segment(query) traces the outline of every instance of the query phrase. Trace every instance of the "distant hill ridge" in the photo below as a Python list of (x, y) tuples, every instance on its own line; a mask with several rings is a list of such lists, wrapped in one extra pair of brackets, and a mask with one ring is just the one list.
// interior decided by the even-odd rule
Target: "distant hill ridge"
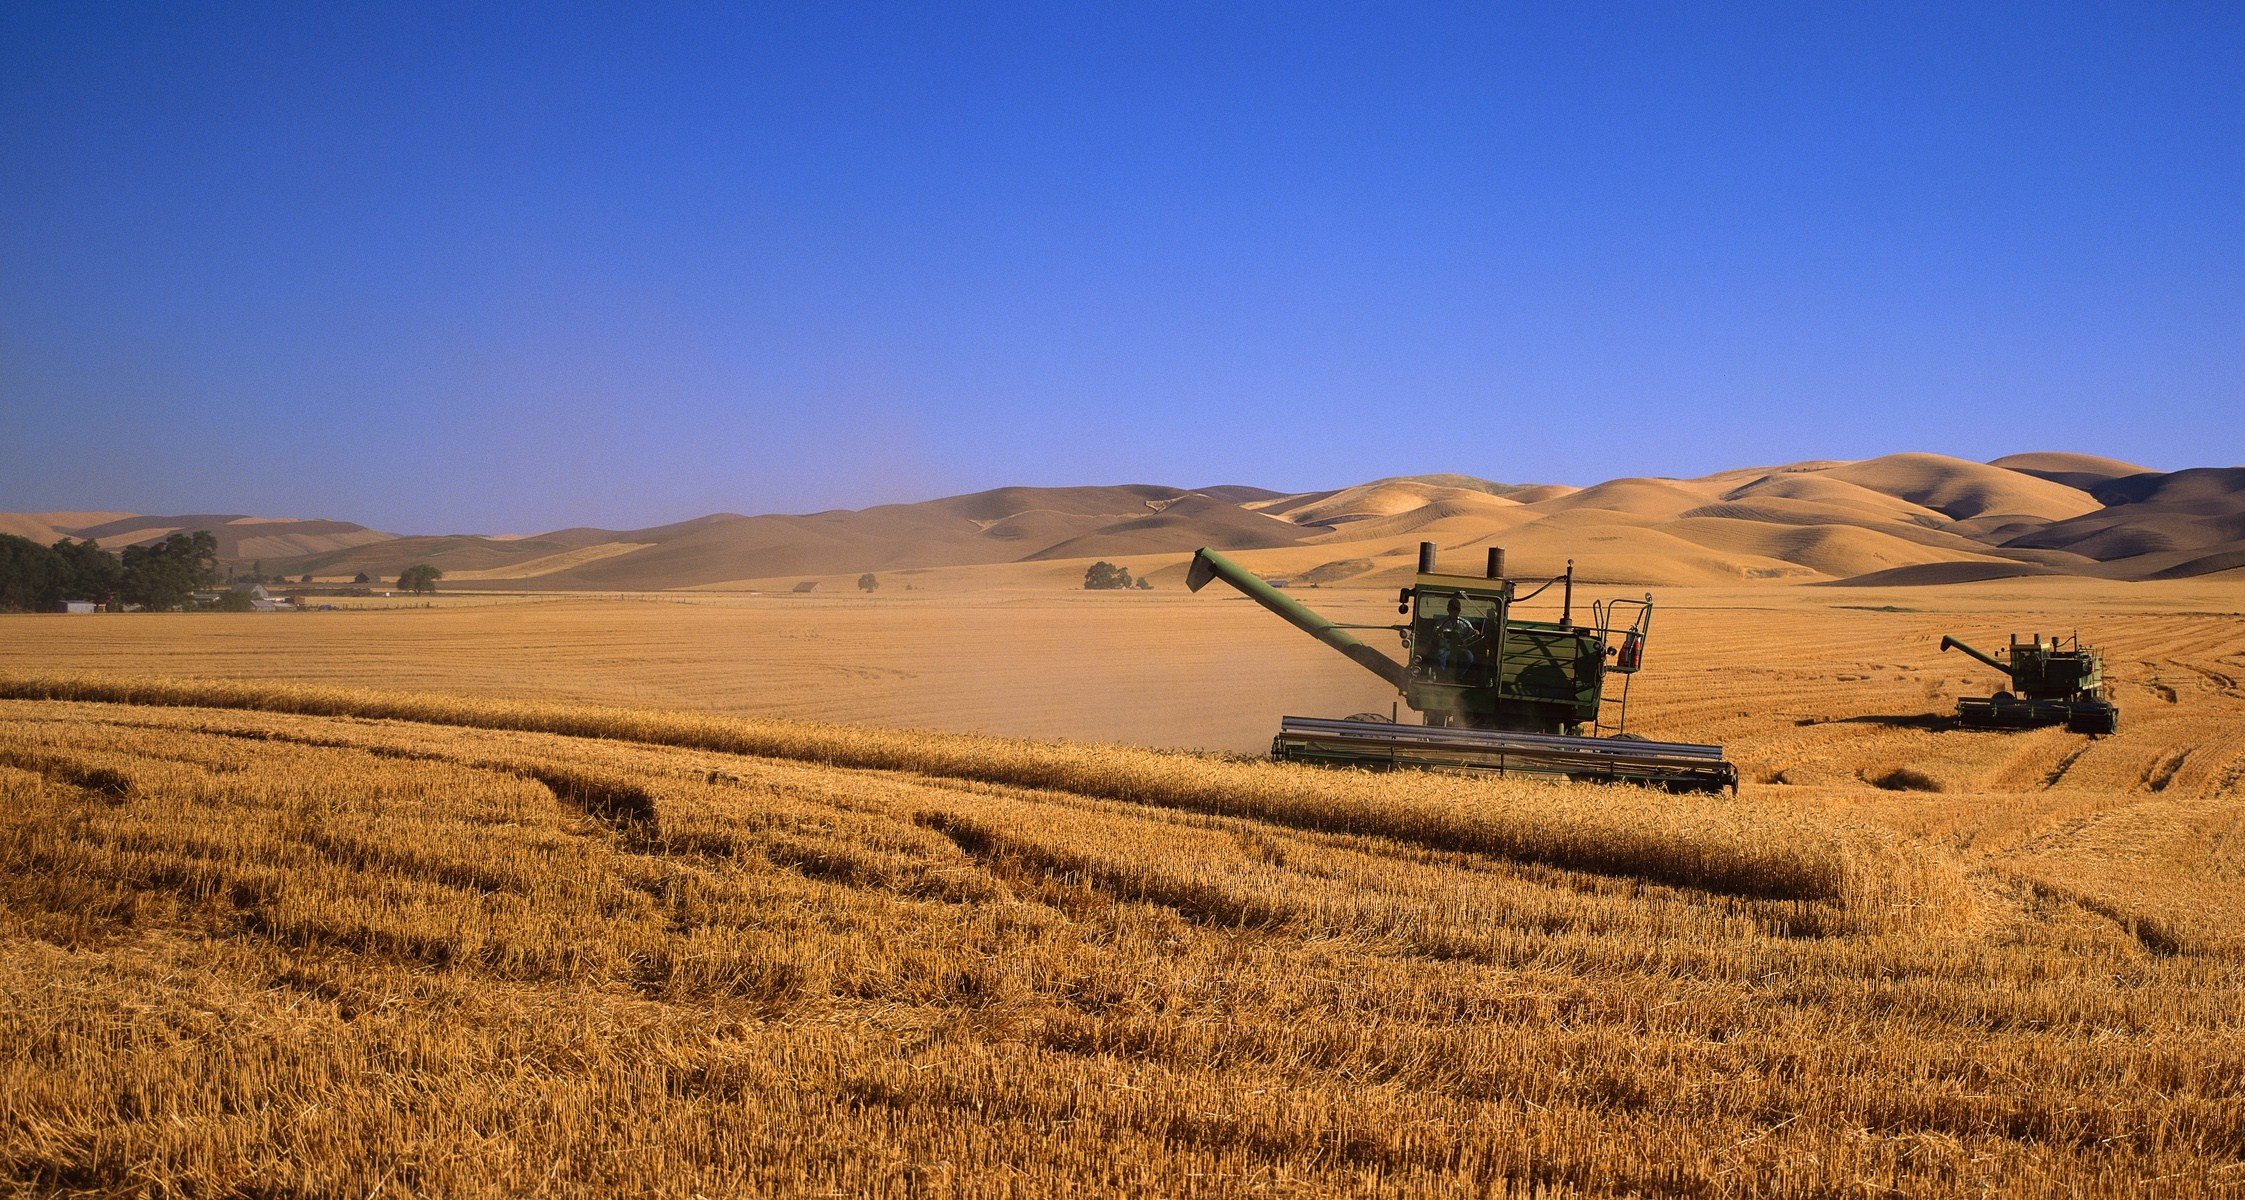
[(804, 514), (718, 514), (637, 530), (576, 527), (528, 536), (398, 536), (344, 521), (255, 518), (238, 514), (145, 515), (111, 512), (0, 514), (0, 531), (40, 540), (92, 537), (113, 548), (187, 529), (210, 529), (227, 560), (315, 578), (390, 577), (411, 562), (428, 562), (479, 588), (645, 590), (728, 585), (755, 586), (807, 577), (1036, 565), (1050, 576), (1081, 560), (1126, 560), (1158, 580), (1181, 573), (1183, 557), (1202, 544), (1239, 552), (1259, 570), (1358, 585), (1388, 585), (1409, 574), (1416, 541), (1433, 539), (1460, 562), (1479, 561), (1480, 547), (1504, 544), (1521, 576), (1556, 572), (1570, 558), (1588, 578), (1649, 584), (1796, 583), (1938, 583), (2052, 573), (2134, 580), (2245, 571), (2245, 466), (2161, 472), (2094, 455), (2037, 451), (1980, 463), (1925, 452), (1736, 469), (1695, 478), (1622, 478), (1586, 487), (1506, 483), (1464, 474), (1403, 475), (1325, 491), (1286, 493), (1244, 485), (1008, 487), (914, 503)]

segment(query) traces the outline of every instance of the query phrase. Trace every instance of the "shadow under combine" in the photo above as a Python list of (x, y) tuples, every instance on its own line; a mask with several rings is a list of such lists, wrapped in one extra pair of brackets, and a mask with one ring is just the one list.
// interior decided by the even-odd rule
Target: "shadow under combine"
[(1840, 718), (1806, 718), (1795, 722), (1797, 727), (1821, 726), (1834, 724), (1875, 726), (1884, 728), (1944, 731), (1955, 727), (1954, 718), (1946, 714), (1930, 713), (1906, 715), (1864, 715)]

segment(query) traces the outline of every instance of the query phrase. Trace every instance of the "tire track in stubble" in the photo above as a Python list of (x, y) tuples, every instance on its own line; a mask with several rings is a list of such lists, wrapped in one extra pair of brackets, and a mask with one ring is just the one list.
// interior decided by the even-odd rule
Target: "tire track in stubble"
[(2084, 737), (2081, 744), (2063, 756), (2047, 774), (2042, 785), (2043, 790), (2054, 789), (2085, 753), (2095, 744), (2094, 739)]

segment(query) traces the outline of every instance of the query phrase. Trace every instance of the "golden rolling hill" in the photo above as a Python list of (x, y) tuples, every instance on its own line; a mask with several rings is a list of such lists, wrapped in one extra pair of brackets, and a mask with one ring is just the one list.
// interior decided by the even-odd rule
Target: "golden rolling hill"
[(1484, 546), (1505, 545), (1519, 575), (1558, 573), (1570, 558), (1587, 578), (1651, 585), (1707, 585), (1757, 581), (1930, 583), (2048, 573), (2124, 579), (2184, 577), (2245, 567), (2245, 468), (2204, 468), (2165, 473), (2083, 453), (2033, 452), (1982, 463), (1927, 453), (1734, 469), (1691, 479), (1623, 478), (1581, 488), (1550, 484), (1509, 485), (1458, 474), (1390, 478), (1323, 492), (1285, 493), (1235, 486), (1187, 489), (1158, 485), (1001, 489), (916, 503), (796, 515), (719, 514), (641, 530), (574, 528), (526, 537), (398, 537), (344, 522), (104, 513), (0, 515), (0, 532), (96, 538), (113, 547), (195, 527), (218, 534), (223, 558), (319, 579), (388, 578), (410, 563), (426, 561), (479, 588), (630, 591), (719, 586), (761, 588), (885, 573), (938, 572), (950, 587), (973, 578), (951, 569), (1023, 565), (986, 574), (988, 581), (1063, 583), (1094, 559), (1114, 560), (1158, 579), (1202, 544), (1245, 553), (1255, 569), (1318, 583), (1387, 584), (1410, 571), (1417, 541), (1438, 542), (1448, 562), (1478, 563)]

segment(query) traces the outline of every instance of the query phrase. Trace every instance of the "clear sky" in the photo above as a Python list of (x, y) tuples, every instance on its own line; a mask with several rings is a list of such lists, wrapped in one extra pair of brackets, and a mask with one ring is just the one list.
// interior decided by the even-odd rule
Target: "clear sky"
[(2083, 449), (2167, 469), (2245, 459), (2245, 4), (2221, 3), (1088, 6), (118, 4), (0, 0), (0, 510), (101, 509), (341, 517), (403, 532), (519, 532), (583, 523), (630, 527), (718, 511), (812, 511), (1017, 484), (1248, 482), (1291, 491), (1432, 470), (1561, 483), (1924, 448), (1979, 459), (2025, 449)]

